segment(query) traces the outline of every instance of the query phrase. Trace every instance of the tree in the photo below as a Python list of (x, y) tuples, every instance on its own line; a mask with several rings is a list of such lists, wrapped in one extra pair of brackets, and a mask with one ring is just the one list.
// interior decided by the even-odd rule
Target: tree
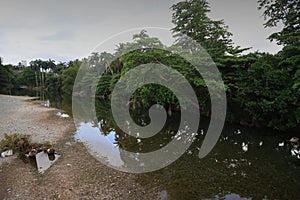
[(283, 79), (281, 86), (275, 89), (280, 90), (276, 99), (281, 99), (281, 103), (277, 104), (277, 106), (280, 110), (280, 118), (285, 120), (281, 123), (286, 127), (296, 127), (300, 122), (300, 76), (299, 78), (300, 70), (300, 47), (299, 49), (300, 41), (300, 2), (293, 0), (258, 0), (259, 9), (264, 9), (263, 14), (266, 20), (265, 27), (274, 27), (281, 23), (283, 24), (283, 29), (280, 31), (272, 34), (268, 37), (271, 41), (276, 40), (277, 44), (284, 45), (283, 49), (276, 55), (277, 59), (277, 63), (273, 63), (271, 74), (274, 74), (278, 69), (281, 75), (278, 77), (277, 84)]
[(2, 60), (0, 60), (0, 91), (6, 93), (8, 89), (11, 89), (12, 85), (13, 81), (14, 83), (13, 66), (11, 65), (2, 65)]
[(82, 63), (81, 61), (77, 60), (73, 61), (70, 61), (67, 69), (63, 71), (61, 76), (62, 78), (62, 91), (68, 94), (71, 94), (73, 90), (74, 83), (77, 75), (77, 73)]
[(201, 44), (202, 47), (205, 48), (212, 58), (215, 59), (219, 57), (224, 55), (232, 45), (232, 40), (230, 39), (231, 33), (227, 31), (227, 26), (225, 25), (223, 20), (213, 20), (208, 17), (208, 14), (210, 11), (208, 2), (204, 0), (188, 0), (177, 3), (171, 7), (173, 12), (172, 21), (176, 26), (171, 30), (175, 33), (175, 36), (180, 36), (181, 34), (185, 34)]
[(30, 62), (30, 67), (33, 71), (34, 69), (35, 75), (35, 81), (37, 89), (39, 87), (38, 74), (40, 71), (39, 61), (37, 60), (33, 61)]
[(264, 25), (267, 27), (274, 27), (281, 23), (283, 24), (283, 29), (279, 32), (274, 33), (269, 36), (270, 41), (276, 40), (278, 44), (282, 45), (295, 44), (299, 44), (300, 36), (300, 2), (295, 0), (258, 0), (259, 9), (264, 9), (263, 15), (266, 21)]
[(21, 70), (18, 70), (16, 81), (16, 84), (19, 85), (26, 85), (30, 87), (34, 87), (35, 85), (35, 73), (32, 68), (27, 67)]
[(63, 71), (63, 70), (67, 68), (67, 66), (65, 62), (59, 62), (58, 64), (53, 66), (52, 71), (53, 73), (57, 75), (61, 75)]

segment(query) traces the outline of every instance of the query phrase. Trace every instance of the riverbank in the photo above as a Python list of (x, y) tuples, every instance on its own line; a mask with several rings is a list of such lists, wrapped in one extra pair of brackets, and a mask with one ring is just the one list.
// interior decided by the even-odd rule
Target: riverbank
[(60, 119), (56, 117), (57, 109), (53, 108), (49, 108), (42, 106), (43, 102), (37, 100), (33, 97), (12, 96), (4, 95), (0, 95), (0, 106), (1, 110), (0, 117), (1, 124), (0, 131), (0, 139), (3, 139), (5, 133), (19, 133), (31, 135), (33, 142), (49, 142), (54, 143), (59, 140), (62, 135), (72, 124), (72, 120), (68, 119)]
[(74, 141), (73, 136), (76, 130), (72, 119), (68, 118), (61, 118), (55, 114), (60, 110), (43, 106), (43, 102), (35, 100), (31, 97), (21, 97), (0, 95), (0, 106), (1, 110), (0, 115), (1, 124), (0, 131), (0, 139), (3, 138), (4, 133), (14, 133), (16, 132), (31, 135), (33, 141), (43, 142), (50, 141), (62, 156), (43, 174), (39, 174), (34, 166), (17, 158), (8, 159), (5, 163), (0, 165), (0, 180), (1, 184), (0, 191), (0, 199), (142, 199), (159, 199), (159, 181), (153, 180), (151, 186), (145, 186), (136, 181), (141, 176), (147, 176), (147, 174), (141, 175), (128, 174), (117, 171), (107, 167), (96, 160), (87, 152), (83, 144)]

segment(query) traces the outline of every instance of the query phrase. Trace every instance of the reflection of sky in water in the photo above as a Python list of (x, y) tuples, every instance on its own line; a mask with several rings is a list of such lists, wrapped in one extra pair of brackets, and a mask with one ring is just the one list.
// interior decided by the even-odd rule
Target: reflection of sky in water
[(115, 141), (115, 131), (111, 131), (107, 136), (102, 135), (99, 128), (97, 127), (93, 127), (93, 124), (89, 122), (87, 123), (82, 122), (78, 128), (77, 134), (78, 134), (79, 139), (83, 142), (87, 144), (89, 152), (94, 156), (100, 159), (105, 161), (106, 163), (117, 166), (123, 166), (124, 164), (120, 156), (120, 152), (119, 150), (114, 143)]
[[(259, 129), (227, 124), (224, 128), (223, 132), (217, 144), (209, 155), (203, 159), (198, 158), (199, 149), (206, 134), (206, 130), (202, 128), (206, 127), (205, 118), (201, 118), (201, 127), (197, 139), (187, 153), (170, 166), (154, 173), (148, 174), (145, 177), (141, 176), (137, 179), (138, 184), (145, 183), (148, 187), (155, 186), (156, 180), (162, 181), (163, 190), (159, 196), (174, 199), (283, 199), (299, 199), (300, 177), (300, 160), (292, 157), (289, 139), (294, 136), (300, 137), (300, 132), (278, 133), (269, 129)], [(124, 155), (115, 144), (115, 131), (110, 131), (107, 136), (102, 135), (100, 129), (93, 127), (93, 123), (81, 123), (74, 138), (91, 143), (98, 149), (87, 148), (96, 157), (97, 155), (102, 156), (101, 161), (105, 161), (108, 163), (115, 162), (115, 166), (126, 167), (126, 157), (133, 159), (139, 159), (132, 154)], [(68, 101), (63, 103), (51, 101), (51, 106), (67, 106), (58, 108), (65, 110), (69, 110)], [(162, 134), (149, 143), (156, 148), (155, 144), (161, 144), (166, 135)], [(35, 95), (36, 92), (28, 91), (25, 93), (18, 93), (24, 95)], [(104, 119), (111, 119), (105, 114)], [(242, 147), (247, 145), (247, 151)], [(100, 109), (109, 109), (106, 106)], [(170, 127), (176, 127), (175, 123)], [(70, 110), (67, 114), (72, 114)], [(176, 139), (180, 138), (179, 134)]]
[(223, 198), (221, 195), (221, 197), (217, 195), (215, 198), (216, 199), (232, 200), (250, 200), (253, 198), (246, 198), (240, 196), (240, 195), (233, 193), (229, 193), (231, 194), (226, 194)]
[(110, 131), (110, 132), (106, 137), (113, 145), (115, 142), (115, 138), (116, 132), (114, 131)]
[[(203, 195), (203, 200), (207, 197), (210, 199), (266, 199), (270, 194), (270, 198), (277, 196), (287, 190), (291, 191), (288, 196), (295, 196), (293, 192), (298, 191), (299, 185), (299, 167), (292, 158), (290, 154), (291, 147), (288, 142), (289, 136), (282, 134), (275, 135), (273, 132), (262, 129), (238, 129), (234, 126), (226, 127), (216, 146), (208, 156), (200, 160), (198, 156), (199, 149), (206, 134), (206, 130), (200, 130), (198, 138), (185, 155), (169, 168), (151, 174), (156, 178), (162, 181), (168, 196), (170, 196), (175, 199), (181, 199), (185, 197), (195, 197)], [(90, 144), (88, 149), (95, 157), (111, 166), (117, 166), (121, 169), (136, 167), (138, 163), (140, 167), (146, 167), (138, 154), (136, 156), (132, 153), (127, 153), (114, 144), (116, 133), (113, 129), (105, 136), (103, 135), (98, 127), (93, 127), (93, 123), (80, 123), (78, 130), (78, 134), (82, 142), (86, 142)], [(158, 140), (153, 139), (153, 143), (160, 143), (166, 135), (162, 134)], [(174, 139), (184, 141), (181, 137), (181, 133), (172, 137)], [(182, 189), (187, 191), (183, 192), (184, 195), (180, 195), (178, 191)], [(279, 192), (270, 190), (274, 187), (278, 188)], [(191, 185), (188, 189), (184, 186)], [(247, 145), (247, 151), (243, 146)], [(168, 177), (162, 175), (167, 173)]]

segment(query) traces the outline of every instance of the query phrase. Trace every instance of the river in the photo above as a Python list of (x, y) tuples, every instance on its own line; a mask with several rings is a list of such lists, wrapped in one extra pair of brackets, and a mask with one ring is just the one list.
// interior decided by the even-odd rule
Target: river
[[(234, 124), (226, 123), (218, 142), (213, 149), (206, 157), (199, 159), (198, 154), (207, 130), (209, 119), (201, 117), (198, 134), (189, 149), (176, 161), (164, 168), (153, 172), (149, 172), (145, 175), (141, 176), (137, 176), (136, 182), (150, 188), (153, 186), (152, 179), (159, 180), (161, 187), (161, 198), (164, 199), (300, 199), (300, 172), (300, 161), (291, 156), (291, 146), (288, 140), (293, 136), (300, 137), (294, 133), (289, 133), (279, 132), (266, 128), (252, 128)], [(97, 118), (89, 121), (82, 121), (75, 136), (76, 139), (85, 138), (91, 141), (98, 141), (100, 144), (114, 146), (108, 154), (114, 160), (106, 159), (108, 165), (116, 160), (120, 160), (123, 164), (127, 162), (123, 157), (121, 149), (132, 152), (150, 152), (165, 146), (174, 138), (174, 134), (178, 128), (178, 121), (180, 121), (180, 113), (175, 113), (167, 120), (167, 124), (164, 127), (158, 134), (150, 138), (137, 140), (137, 138), (129, 137), (115, 124), (107, 101), (97, 99), (95, 105)], [(47, 95), (43, 97), (45, 101), (49, 99), (51, 106), (61, 109), (72, 116), (72, 100), (70, 96), (64, 95)], [(139, 124), (150, 122), (147, 113), (135, 111), (131, 115), (134, 121)], [(25, 95), (20, 90), (18, 94)], [(81, 107), (83, 113), (85, 108)]]

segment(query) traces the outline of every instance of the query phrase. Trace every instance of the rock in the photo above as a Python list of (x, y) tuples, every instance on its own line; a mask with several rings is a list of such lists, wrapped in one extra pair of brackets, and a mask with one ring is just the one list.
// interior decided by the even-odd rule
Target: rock
[(248, 144), (245, 144), (243, 141), (242, 146), (242, 150), (245, 152), (249, 151), (248, 150)]
[(66, 142), (65, 145), (70, 146), (73, 144), (70, 142)]
[(48, 155), (54, 155), (55, 151), (53, 148), (48, 148), (47, 151)]
[(10, 150), (3, 151), (1, 154), (1, 158), (2, 157), (5, 158), (3, 157), (8, 157), (13, 155), (13, 150), (10, 149)]
[(110, 186), (111, 187), (115, 186), (115, 183), (111, 183)]
[(35, 157), (38, 152), (36, 149), (31, 149), (28, 154), (29, 157)]
[(295, 143), (299, 142), (299, 138), (296, 137), (292, 137), (290, 140), (291, 143)]
[(69, 115), (64, 113), (58, 112), (57, 115), (58, 116), (61, 118), (69, 118)]
[(300, 150), (295, 148), (294, 147), (291, 151), (292, 158), (293, 157), (294, 157), (298, 159), (300, 159)]
[(161, 200), (167, 200), (168, 198), (168, 194), (166, 190), (164, 190), (160, 192), (159, 193), (158, 199)]
[(279, 147), (283, 147), (284, 146), (284, 142), (279, 142), (278, 145)]

